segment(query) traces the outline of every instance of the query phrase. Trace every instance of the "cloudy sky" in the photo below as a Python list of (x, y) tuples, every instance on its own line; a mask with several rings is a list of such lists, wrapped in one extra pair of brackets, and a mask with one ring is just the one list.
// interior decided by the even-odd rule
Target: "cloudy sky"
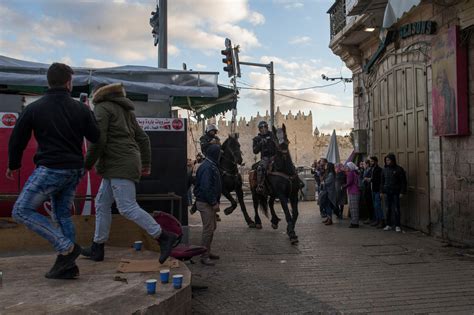
[[(280, 90), (276, 96), (276, 104), (283, 113), (303, 111), (307, 114), (311, 109), (313, 116), (313, 125), (326, 133), (335, 128), (339, 134), (347, 131), (352, 125), (352, 85), (341, 83), (326, 87), (319, 87), (333, 83), (321, 79), (321, 74), (334, 77), (350, 77), (351, 73), (337, 56), (333, 55), (329, 48), (329, 18), (327, 10), (335, 0), (169, 0), (168, 5), (168, 42), (169, 46), (168, 67), (172, 69), (181, 69), (184, 61), (190, 70), (220, 71), (219, 83), (225, 85), (229, 84), (228, 74), (223, 71), (220, 51), (224, 48), (224, 38), (229, 38), (241, 47), (240, 60), (262, 63), (275, 62), (275, 88)], [(157, 0), (1, 0), (0, 8), (0, 54), (15, 58), (47, 63), (61, 61), (76, 66), (104, 67), (129, 64), (157, 66), (157, 49), (153, 45), (149, 18), (156, 5)], [(241, 89), (237, 115), (249, 117), (259, 112), (264, 113), (269, 107), (269, 91)], [(238, 85), (246, 88), (250, 87), (268, 89), (269, 81), (266, 69), (242, 66), (242, 77)]]

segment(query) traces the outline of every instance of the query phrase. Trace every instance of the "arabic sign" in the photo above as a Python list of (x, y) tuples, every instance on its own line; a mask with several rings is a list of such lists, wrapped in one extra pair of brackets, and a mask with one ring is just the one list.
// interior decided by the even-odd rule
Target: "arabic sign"
[(17, 113), (9, 112), (0, 112), (0, 128), (13, 128), (18, 118), (18, 114)]
[(137, 122), (144, 131), (168, 131), (173, 132), (184, 131), (184, 123), (183, 119), (179, 118), (137, 118)]

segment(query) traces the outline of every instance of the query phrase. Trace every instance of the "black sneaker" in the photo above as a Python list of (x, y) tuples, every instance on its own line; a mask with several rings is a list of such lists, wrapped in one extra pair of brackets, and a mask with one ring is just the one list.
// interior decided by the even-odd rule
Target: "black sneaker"
[(56, 260), (55, 263), (51, 269), (46, 275), (47, 278), (56, 278), (67, 270), (71, 269), (75, 266), (75, 261), (79, 255), (80, 255), (82, 250), (80, 246), (78, 244), (74, 244), (74, 246), (73, 250), (70, 254), (66, 255), (58, 255)]
[(51, 274), (48, 272), (45, 276), (46, 278), (53, 279), (76, 279), (79, 275), (79, 269), (77, 265), (73, 265), (75, 266), (71, 268), (64, 271), (64, 272), (57, 274)]
[(91, 246), (86, 248), (83, 248), (81, 254), (86, 257), (87, 257), (94, 261), (103, 261), (104, 259), (104, 243), (100, 244), (95, 242), (93, 242)]
[(193, 203), (193, 204), (190, 210), (190, 213), (193, 214), (197, 211), (197, 208), (196, 203)]
[(159, 261), (162, 265), (170, 255), (173, 248), (173, 246), (178, 238), (176, 234), (162, 230), (162, 232), (157, 240), (159, 242), (160, 248), (160, 256)]

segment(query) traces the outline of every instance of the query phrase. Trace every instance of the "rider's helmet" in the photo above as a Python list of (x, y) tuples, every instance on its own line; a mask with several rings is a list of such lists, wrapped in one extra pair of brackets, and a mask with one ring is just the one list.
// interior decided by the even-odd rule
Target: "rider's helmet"
[(211, 131), (215, 131), (217, 132), (218, 130), (216, 126), (217, 125), (211, 124), (210, 124), (206, 126), (206, 133), (209, 133)]
[(266, 121), (260, 121), (258, 125), (258, 129), (264, 128), (264, 127), (268, 128), (268, 125)]

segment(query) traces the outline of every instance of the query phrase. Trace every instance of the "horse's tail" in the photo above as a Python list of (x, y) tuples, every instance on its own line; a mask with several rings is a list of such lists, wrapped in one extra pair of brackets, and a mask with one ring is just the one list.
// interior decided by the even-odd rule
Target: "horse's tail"
[(268, 197), (266, 195), (258, 194), (259, 203), (263, 213), (267, 218), (269, 217), (268, 212)]

